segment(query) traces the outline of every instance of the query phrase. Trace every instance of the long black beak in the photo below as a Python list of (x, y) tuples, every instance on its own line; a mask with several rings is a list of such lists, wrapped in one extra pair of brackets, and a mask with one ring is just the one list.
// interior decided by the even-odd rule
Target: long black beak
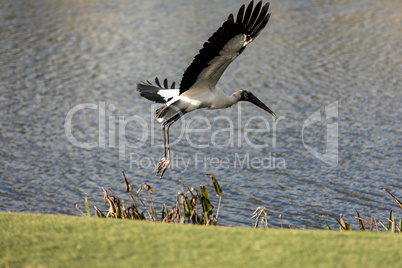
[(272, 115), (276, 120), (277, 118), (277, 117), (273, 111), (269, 108), (261, 101), (255, 96), (253, 95), (249, 97), (248, 101), (252, 103), (262, 109), (266, 111)]

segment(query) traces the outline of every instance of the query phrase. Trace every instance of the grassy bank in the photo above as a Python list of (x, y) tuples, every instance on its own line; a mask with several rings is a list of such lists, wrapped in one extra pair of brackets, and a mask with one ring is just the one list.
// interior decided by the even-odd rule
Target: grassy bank
[(205, 265), (212, 266), (259, 266), (264, 267), (285, 266), (366, 267), (387, 266), (402, 267), (402, 236), (398, 234), (382, 233), (319, 231), (238, 228), (154, 223), (150, 222), (99, 219), (79, 217), (6, 213), (0, 213), (0, 267), (39, 266), (70, 266), (79, 264), (85, 267), (131, 267), (135, 265), (148, 266), (175, 266), (184, 267)]

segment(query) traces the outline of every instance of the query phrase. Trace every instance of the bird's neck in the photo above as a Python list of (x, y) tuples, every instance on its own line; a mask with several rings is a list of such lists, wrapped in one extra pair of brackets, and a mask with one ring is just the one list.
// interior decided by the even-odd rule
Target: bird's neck
[(237, 93), (233, 93), (233, 94), (227, 97), (227, 107), (229, 107), (239, 102), (240, 98), (240, 97)]
[(235, 93), (231, 94), (233, 95), (228, 96), (222, 92), (218, 103), (216, 103), (216, 108), (226, 108), (230, 107), (235, 104), (239, 101), (239, 96)]

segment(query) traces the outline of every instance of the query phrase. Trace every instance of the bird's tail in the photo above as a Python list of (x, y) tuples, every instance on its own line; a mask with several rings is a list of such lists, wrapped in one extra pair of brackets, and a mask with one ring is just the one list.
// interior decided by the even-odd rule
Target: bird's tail
[(157, 109), (156, 112), (156, 117), (157, 121), (161, 123), (162, 122), (172, 117), (176, 114), (178, 114), (183, 113), (174, 105), (170, 105), (168, 106), (166, 105), (162, 107)]
[(168, 106), (164, 106), (162, 107), (157, 109), (156, 112), (156, 119), (161, 119), (163, 120), (168, 111), (169, 107)]

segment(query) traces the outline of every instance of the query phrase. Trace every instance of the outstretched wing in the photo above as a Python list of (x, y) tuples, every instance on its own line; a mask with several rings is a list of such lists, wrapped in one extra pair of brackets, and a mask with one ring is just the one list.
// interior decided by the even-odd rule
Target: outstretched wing
[(140, 93), (141, 96), (149, 100), (159, 103), (165, 103), (172, 99), (174, 97), (179, 95), (179, 89), (175, 89), (175, 82), (173, 82), (169, 89), (169, 84), (167, 79), (164, 79), (163, 85), (160, 83), (158, 78), (156, 76), (155, 81), (156, 85), (153, 84), (147, 80), (146, 82), (142, 82), (137, 84), (137, 89)]
[(248, 44), (252, 42), (260, 33), (267, 24), (270, 17), (270, 13), (268, 13), (269, 3), (262, 6), (262, 1), (258, 2), (253, 10), (253, 0), (247, 7), (247, 10), (243, 4), (237, 14), (236, 22), (232, 14), (230, 14), (227, 20), (223, 24), (208, 40), (196, 56), (191, 64), (184, 73), (180, 86), (180, 94), (197, 85), (207, 85), (213, 89), (223, 73), (230, 63), (240, 55)]

